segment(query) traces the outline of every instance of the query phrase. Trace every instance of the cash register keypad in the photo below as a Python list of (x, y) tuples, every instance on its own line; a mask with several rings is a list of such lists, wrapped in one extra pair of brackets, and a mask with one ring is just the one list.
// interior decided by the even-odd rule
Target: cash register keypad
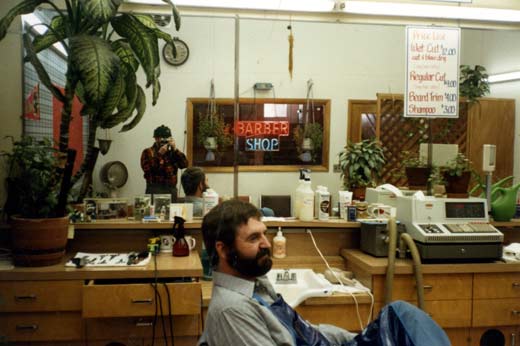
[(496, 229), (488, 223), (466, 223), (462, 224), (444, 224), (444, 227), (448, 229), (452, 233), (497, 233)]

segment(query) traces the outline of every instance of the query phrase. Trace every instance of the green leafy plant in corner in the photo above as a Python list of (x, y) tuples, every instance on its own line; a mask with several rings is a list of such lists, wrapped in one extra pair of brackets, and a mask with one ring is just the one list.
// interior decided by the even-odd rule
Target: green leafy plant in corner
[(199, 144), (205, 146), (207, 138), (211, 137), (215, 138), (219, 149), (222, 151), (233, 144), (233, 137), (229, 130), (229, 126), (225, 122), (223, 116), (218, 114), (218, 112), (213, 112), (215, 113), (205, 115), (201, 113), (199, 114), (198, 129), (198, 140)]
[(346, 145), (344, 150), (339, 155), (339, 161), (341, 172), (341, 176), (343, 180), (343, 187), (346, 189), (351, 189), (355, 187), (359, 187), (374, 186), (376, 182), (381, 176), (381, 172), (385, 162), (384, 152), (383, 148), (377, 140), (371, 140), (367, 139), (357, 143), (350, 142)]
[(6, 212), (9, 214), (18, 214), (22, 217), (27, 218), (41, 218), (56, 217), (55, 210), (58, 203), (58, 195), (60, 184), (60, 177), (56, 170), (60, 167), (60, 157), (58, 151), (53, 147), (53, 143), (47, 138), (39, 141), (31, 137), (25, 137), (18, 141), (14, 141), (12, 137), (10, 137), (13, 141), (13, 148), (12, 152), (2, 152), (1, 155), (7, 159), (8, 175), (7, 181), (8, 195), (8, 200), (6, 204)]
[(484, 96), (490, 92), (489, 83), (487, 79), (488, 77), (485, 67), (476, 64), (474, 69), (467, 65), (460, 65), (460, 72), (459, 93), (461, 97), (466, 97), (470, 104), (477, 102), (477, 99)]
[[(127, 122), (120, 131), (127, 131), (135, 127), (143, 117), (146, 107), (146, 97), (142, 87), (137, 83), (137, 72), (140, 65), (146, 77), (146, 87), (152, 87), (152, 105), (156, 104), (160, 91), (159, 75), (160, 69), (159, 39), (173, 44), (173, 37), (157, 28), (151, 16), (132, 13), (117, 13), (123, 0), (66, 0), (62, 1), (44, 0), (23, 0), (12, 8), (0, 21), (0, 41), (4, 38), (10, 25), (18, 15), (32, 13), (42, 4), (51, 6), (57, 13), (48, 24), (42, 24), (48, 29), (45, 33), (35, 35), (33, 39), (28, 32), (23, 35), (26, 54), (24, 61), (33, 64), (41, 83), (63, 104), (59, 137), (59, 151), (65, 153), (69, 151), (69, 133), (73, 98), (77, 95), (83, 105), (80, 115), (88, 117), (89, 129), (87, 141), (87, 151), (79, 172), (73, 177), (68, 174), (61, 174), (60, 196), (66, 196), (71, 187), (85, 174), (89, 177), (93, 170), (99, 149), (95, 147), (96, 128), (108, 129)], [(67, 67), (64, 92), (54, 85), (37, 54), (59, 42), (67, 52)], [(162, 0), (171, 5), (176, 28), (180, 28), (180, 15), (170, 0)], [(59, 203), (56, 215), (65, 215), (64, 203)], [(82, 199), (89, 185), (80, 192), (78, 199)], [(60, 8), (57, 3), (65, 7)]]

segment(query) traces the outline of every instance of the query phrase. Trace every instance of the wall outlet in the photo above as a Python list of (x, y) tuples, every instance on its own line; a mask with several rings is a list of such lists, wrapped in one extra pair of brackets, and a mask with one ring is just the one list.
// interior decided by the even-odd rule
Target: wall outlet
[(333, 164), (333, 173), (341, 173), (340, 164)]

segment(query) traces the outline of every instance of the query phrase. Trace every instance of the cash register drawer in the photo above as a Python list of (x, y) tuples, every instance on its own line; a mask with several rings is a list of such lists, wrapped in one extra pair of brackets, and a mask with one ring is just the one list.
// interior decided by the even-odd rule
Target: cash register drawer
[[(465, 299), (471, 299), (472, 289), (472, 274), (425, 274), (423, 277), (424, 295), (426, 300), (442, 300)], [(414, 275), (395, 275), (393, 285), (393, 299), (411, 301), (417, 299), (415, 280)], [(373, 289), (375, 298), (381, 300), (385, 297), (385, 276), (374, 276), (374, 285)]]
[[(95, 281), (91, 281), (83, 287), (83, 317), (89, 318), (100, 317), (114, 317), (153, 316), (156, 312), (156, 301), (154, 289), (150, 283), (132, 284), (125, 283), (117, 284), (108, 284)], [(166, 284), (167, 292), (163, 284), (158, 284), (157, 290), (160, 297), (159, 303), (161, 303), (163, 314), (167, 315), (169, 310), (168, 303), (168, 291), (171, 303), (171, 311), (172, 315), (199, 315), (201, 311), (201, 287), (200, 283), (192, 282), (187, 283), (183, 282)], [(158, 310), (160, 314), (160, 307), (158, 306)]]
[(520, 298), (520, 273), (476, 273), (474, 279), (474, 299), (487, 298)]
[(81, 308), (81, 293), (82, 281), (13, 281), (11, 282), (0, 282), (0, 312), (24, 312), (47, 311), (79, 311)]

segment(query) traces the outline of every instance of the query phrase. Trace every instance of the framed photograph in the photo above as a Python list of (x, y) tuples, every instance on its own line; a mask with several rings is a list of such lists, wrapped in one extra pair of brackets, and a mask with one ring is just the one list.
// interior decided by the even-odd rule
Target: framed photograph
[(155, 196), (154, 194), (153, 202), (155, 214), (161, 221), (168, 221), (170, 218), (170, 213), (171, 195), (167, 194), (156, 194)]
[(96, 199), (89, 198), (85, 198), (84, 201), (84, 206), (85, 220), (88, 221), (96, 220), (97, 216), (97, 212), (96, 210), (97, 208)]
[(97, 207), (96, 212), (98, 220), (126, 220), (128, 217), (128, 199), (96, 199), (96, 203)]
[(148, 195), (144, 195), (142, 196), (136, 196), (134, 199), (134, 218), (137, 222), (138, 221), (142, 220), (144, 216), (151, 216), (151, 197)]

